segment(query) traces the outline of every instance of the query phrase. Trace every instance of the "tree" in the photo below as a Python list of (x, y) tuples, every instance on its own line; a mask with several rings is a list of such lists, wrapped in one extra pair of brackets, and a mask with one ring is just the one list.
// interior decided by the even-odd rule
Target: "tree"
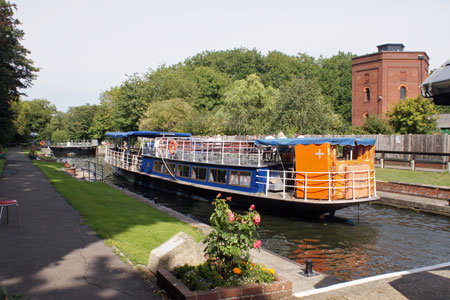
[(252, 74), (245, 79), (236, 81), (232, 85), (229, 91), (224, 94), (224, 105), (223, 110), (225, 118), (228, 120), (228, 134), (246, 135), (261, 134), (266, 132), (269, 127), (269, 120), (270, 112), (272, 108), (276, 92), (272, 89), (266, 89), (256, 74)]
[(325, 134), (335, 132), (338, 128), (342, 126), (342, 120), (340, 116), (334, 113), (331, 105), (325, 102), (317, 80), (301, 77), (294, 80), (287, 86), (281, 89), (279, 96), (275, 102), (276, 112), (272, 121), (274, 131), (282, 131), (289, 136), (300, 132), (304, 134)]
[(144, 83), (145, 85), (144, 79), (136, 74), (128, 77), (126, 81), (121, 85), (116, 96), (112, 112), (112, 117), (117, 126), (117, 130), (122, 131), (128, 131), (137, 130), (138, 126), (138, 121), (145, 111), (148, 104), (147, 102), (150, 97), (146, 97), (144, 92), (145, 88)]
[(364, 123), (362, 127), (365, 133), (372, 134), (393, 134), (394, 130), (391, 125), (390, 125), (388, 120), (382, 119), (375, 115), (373, 116), (369, 116), (366, 118)]
[(91, 138), (92, 134), (92, 129), (94, 122), (94, 117), (98, 111), (99, 107), (96, 105), (85, 104), (85, 105), (74, 107), (70, 107), (66, 114), (67, 130), (70, 139), (77, 140), (87, 140)]
[(31, 101), (19, 101), (13, 105), (15, 113), (14, 127), (16, 132), (16, 137), (17, 141), (25, 141), (31, 132), (39, 133), (38, 138), (43, 140), (45, 139), (49, 139), (52, 134), (45, 129), (49, 126), (57, 111), (55, 106), (45, 99), (36, 99)]
[(32, 86), (32, 80), (36, 77), (35, 73), (39, 70), (33, 66), (33, 62), (26, 57), (30, 52), (24, 47), (20, 43), (24, 36), (24, 32), (18, 28), (20, 21), (13, 16), (16, 5), (4, 0), (0, 0), (0, 144), (6, 144), (12, 137), (12, 130), (14, 115), (12, 111), (12, 104), (18, 101), (20, 96), (24, 94), (19, 90)]
[(51, 136), (51, 140), (52, 142), (61, 141), (65, 141), (69, 140), (69, 134), (66, 130), (60, 129), (56, 129), (56, 130), (52, 132)]
[(113, 87), (108, 90), (104, 92), (100, 95), (100, 104), (95, 115), (94, 114), (93, 123), (91, 127), (92, 138), (99, 139), (104, 139), (106, 132), (115, 131), (120, 131), (120, 128), (114, 116), (114, 109), (120, 93), (120, 87)]
[(302, 62), (297, 58), (293, 56), (289, 56), (280, 52), (276, 51), (270, 51), (264, 59), (264, 72), (261, 76), (261, 79), (265, 86), (271, 86), (275, 88), (279, 88), (301, 74), (301, 66)]
[(206, 110), (210, 111), (223, 104), (223, 96), (227, 87), (230, 85), (231, 81), (228, 76), (210, 67), (199, 66), (193, 69), (192, 71), (186, 72), (188, 76), (192, 79), (196, 86), (198, 90), (198, 95), (194, 97), (192, 103), (197, 110)]
[(190, 104), (183, 99), (177, 98), (154, 102), (149, 105), (145, 113), (139, 123), (139, 129), (142, 130), (158, 131), (181, 132), (189, 131), (188, 125), (194, 113), (194, 110)]
[(428, 100), (420, 96), (413, 99), (407, 99), (398, 103), (388, 114), (390, 123), (393, 127), (396, 133), (401, 134), (429, 134), (437, 131), (437, 126), (436, 119), (432, 116), (437, 113), (435, 105)]
[(355, 56), (351, 53), (338, 52), (338, 54), (329, 58), (320, 58), (319, 61), (320, 69), (318, 77), (322, 92), (325, 98), (325, 101), (331, 104), (335, 112), (340, 113), (346, 122), (351, 122), (352, 114), (352, 58)]
[(221, 51), (206, 51), (195, 56), (185, 60), (185, 65), (190, 66), (203, 66), (210, 67), (222, 73), (226, 74), (234, 81), (243, 79), (252, 74), (261, 74), (263, 71), (263, 57), (260, 52), (255, 49), (250, 50), (245, 48), (234, 48), (236, 49)]

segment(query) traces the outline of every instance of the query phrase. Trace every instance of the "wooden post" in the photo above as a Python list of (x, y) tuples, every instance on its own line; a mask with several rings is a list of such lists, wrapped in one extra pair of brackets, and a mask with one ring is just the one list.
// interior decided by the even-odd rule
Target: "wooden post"
[(416, 155), (415, 152), (412, 156), (411, 165), (411, 170), (415, 170), (415, 165)]

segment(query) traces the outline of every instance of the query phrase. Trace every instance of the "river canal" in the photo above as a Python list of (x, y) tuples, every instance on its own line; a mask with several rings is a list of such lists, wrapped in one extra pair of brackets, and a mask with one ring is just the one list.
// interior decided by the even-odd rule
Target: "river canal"
[[(358, 223), (358, 210), (356, 206), (337, 211), (336, 216), (350, 221), (341, 222), (322, 220), (305, 220), (293, 217), (286, 217), (263, 214), (259, 232), (264, 248), (302, 264), (307, 259), (312, 259), (315, 270), (345, 281), (386, 273), (433, 265), (450, 261), (450, 218), (374, 204), (361, 205), (359, 214), (360, 222)], [(152, 190), (129, 182), (117, 175), (113, 175), (109, 177), (113, 183), (124, 187), (160, 204), (164, 205), (205, 223), (209, 223), (209, 217), (212, 211), (212, 206), (208, 201), (195, 200), (179, 195)], [(63, 158), (79, 166), (79, 158)], [(101, 158), (95, 159), (101, 163)]]

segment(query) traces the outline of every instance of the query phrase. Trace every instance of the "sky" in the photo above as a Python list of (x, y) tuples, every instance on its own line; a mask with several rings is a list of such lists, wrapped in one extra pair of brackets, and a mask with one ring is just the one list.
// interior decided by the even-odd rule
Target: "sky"
[(450, 58), (450, 39), (446, 38), (450, 27), (450, 1), (446, 0), (388, 0), (369, 1), (337, 0), (221, 0), (158, 1), (148, 0), (9, 0), (17, 5), (16, 17), (23, 23), (19, 27), (26, 32), (22, 44), (32, 52), (29, 56), (40, 70), (33, 86), (23, 91), (28, 95), (22, 100), (47, 99), (61, 111), (66, 111), (70, 107), (88, 104), (99, 104), (100, 94), (114, 86), (118, 86), (134, 73), (142, 74), (155, 69), (163, 64), (170, 65), (180, 62), (203, 51), (226, 50), (242, 47), (256, 49), (265, 55), (269, 51), (276, 50), (289, 55), (305, 53), (315, 57), (329, 57), (342, 51), (360, 55), (377, 52), (377, 45), (388, 43), (403, 43), (406, 51), (425, 51), (430, 58), (430, 69), (437, 68)]

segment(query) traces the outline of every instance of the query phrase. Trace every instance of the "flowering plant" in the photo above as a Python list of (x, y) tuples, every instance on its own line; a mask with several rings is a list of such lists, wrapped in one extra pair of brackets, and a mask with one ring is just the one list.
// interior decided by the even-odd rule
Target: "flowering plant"
[(250, 256), (249, 252), (251, 248), (259, 248), (261, 245), (261, 241), (256, 239), (257, 233), (256, 229), (259, 225), (261, 218), (254, 205), (252, 205), (244, 216), (231, 211), (227, 202), (231, 200), (231, 196), (225, 199), (221, 198), (221, 194), (219, 194), (213, 203), (215, 209), (210, 219), (213, 230), (204, 240), (207, 245), (205, 250), (208, 255), (210, 260), (219, 268), (224, 270), (232, 270), (236, 262), (249, 261)]
[(198, 290), (229, 286), (235, 286), (257, 282), (261, 283), (273, 281), (275, 272), (273, 269), (267, 269), (263, 266), (250, 262), (250, 248), (256, 248), (257, 249), (261, 247), (262, 241), (256, 239), (257, 234), (256, 230), (261, 221), (261, 217), (255, 209), (255, 205), (252, 204), (246, 214), (242, 215), (232, 212), (226, 201), (231, 201), (231, 197), (222, 200), (220, 193), (212, 204), (216, 207), (210, 218), (210, 220), (213, 230), (203, 241), (207, 244), (205, 251), (209, 260), (205, 263), (195, 267), (186, 265), (175, 268), (174, 272), (176, 277), (181, 279), (183, 283), (192, 290)]

